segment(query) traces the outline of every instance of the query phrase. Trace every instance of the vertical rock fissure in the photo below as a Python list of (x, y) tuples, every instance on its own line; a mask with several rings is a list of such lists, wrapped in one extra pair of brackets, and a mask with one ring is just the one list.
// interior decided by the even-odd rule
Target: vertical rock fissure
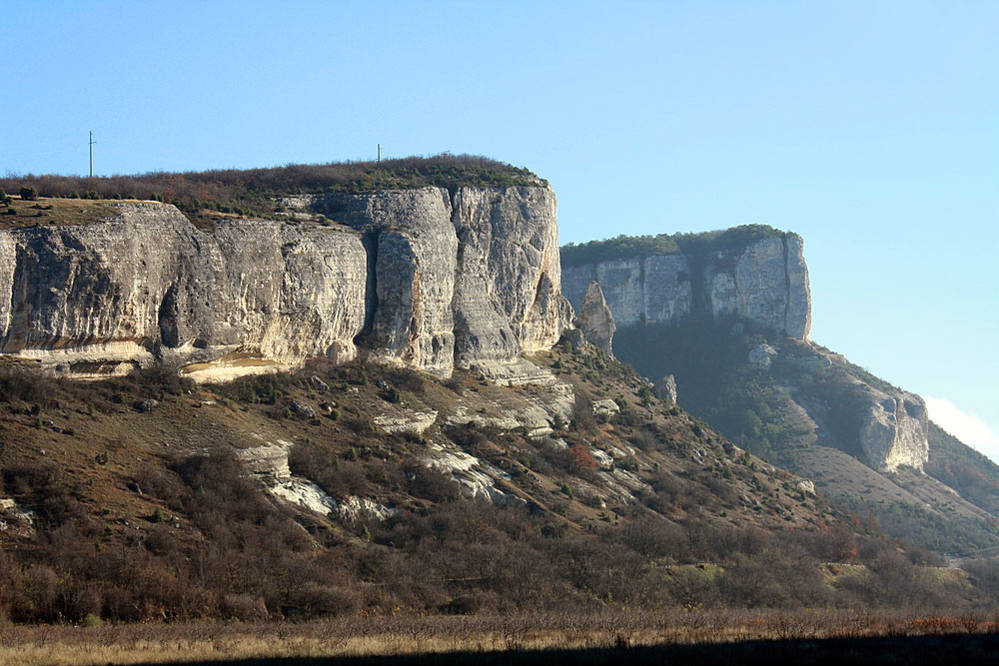
[(373, 333), (375, 315), (378, 307), (377, 284), (377, 267), (380, 230), (372, 229), (363, 234), (362, 243), (366, 256), (366, 267), (364, 301), (365, 306), (364, 313), (364, 322), (361, 331), (354, 339), (355, 343), (361, 342)]
[(450, 206), (450, 220), (458, 242), (456, 249), (452, 282), (454, 286), (451, 297), (452, 333), (454, 337), (454, 343), (452, 347), (452, 367), (458, 367), (458, 361), (460, 344), (459, 340), (461, 324), (461, 319), (457, 302), (459, 297), (460, 276), (462, 263), (463, 245), (459, 224), (459, 214), (457, 197), (458, 189), (452, 186), (447, 189)]
[(178, 321), (179, 311), (177, 299), (177, 284), (172, 284), (167, 290), (161, 302), (158, 312), (158, 325), (160, 333), (161, 344), (166, 347), (173, 348), (179, 346), (179, 330)]

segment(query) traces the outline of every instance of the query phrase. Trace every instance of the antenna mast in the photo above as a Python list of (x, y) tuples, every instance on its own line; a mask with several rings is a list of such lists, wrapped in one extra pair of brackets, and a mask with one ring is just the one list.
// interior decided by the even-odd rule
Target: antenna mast
[(90, 171), (90, 178), (93, 178), (93, 146), (95, 143), (93, 140), (93, 134), (91, 130), (89, 133), (90, 138), (89, 141)]

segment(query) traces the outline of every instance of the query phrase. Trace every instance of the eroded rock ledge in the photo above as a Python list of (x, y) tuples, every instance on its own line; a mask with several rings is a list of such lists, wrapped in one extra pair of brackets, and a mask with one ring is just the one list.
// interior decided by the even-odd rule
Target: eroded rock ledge
[(227, 219), (211, 233), (199, 231), (174, 206), (149, 202), (115, 204), (119, 215), (99, 224), (0, 230), (0, 353), (33, 362), (61, 375), (88, 378), (127, 373), (136, 367), (160, 363), (198, 380), (226, 380), (243, 375), (296, 367), (309, 357), (325, 357), (343, 363), (363, 352), (378, 360), (449, 376), (455, 364), (466, 368), (478, 362), (512, 363), (522, 354), (550, 348), (569, 324), (571, 310), (561, 293), (554, 193), (547, 186), (481, 190), (462, 187), (452, 193), (440, 188), (333, 195), (312, 202), (333, 224)]

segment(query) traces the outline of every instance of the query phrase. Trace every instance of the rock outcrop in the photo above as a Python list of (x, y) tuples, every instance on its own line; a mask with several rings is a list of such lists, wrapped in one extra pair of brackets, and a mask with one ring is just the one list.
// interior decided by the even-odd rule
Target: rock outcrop
[(610, 309), (607, 304), (600, 286), (596, 281), (591, 281), (578, 312), (576, 323), (584, 334), (587, 340), (608, 355), (613, 356), (612, 342), (616, 327), (614, 319)]
[[(769, 345), (761, 345), (752, 351), (765, 347), (772, 353), (761, 353), (758, 368), (764, 361), (785, 394), (787, 402), (783, 410), (789, 419), (792, 411), (801, 410), (798, 422), (792, 430), (800, 432), (814, 431), (818, 437), (816, 443), (837, 448), (855, 456), (871, 468), (881, 471), (894, 472), (900, 467), (922, 470), (929, 457), (929, 420), (925, 403), (921, 397), (883, 382), (848, 362), (840, 355), (815, 345), (795, 345), (784, 342), (784, 348), (791, 357), (784, 364), (776, 361), (782, 357)], [(797, 445), (809, 444), (812, 438), (806, 437), (798, 440)]]
[(334, 221), (333, 225), (224, 218), (211, 233), (198, 230), (171, 204), (120, 203), (117, 217), (93, 225), (0, 229), (0, 353), (39, 362), (47, 369), (66, 376), (97, 377), (123, 373), (160, 362), (198, 380), (227, 380), (241, 375), (297, 367), (307, 358), (322, 357), (345, 363), (362, 351), (377, 360), (449, 376), (454, 366), (513, 363), (521, 355), (552, 347), (569, 325), (572, 311), (561, 294), (555, 199), (550, 188), (539, 186), (484, 190), (428, 188), (326, 196), (311, 204)]
[(890, 394), (871, 389), (872, 401), (859, 435), (860, 444), (871, 465), (885, 471), (894, 471), (904, 465), (921, 471), (928, 458), (929, 453), (928, 434), (928, 416), (924, 401), (920, 396), (911, 393), (901, 392)]
[(678, 404), (678, 387), (674, 374), (669, 374), (664, 376), (656, 382), (653, 388), (654, 394), (661, 399), (666, 401), (671, 404)]
[(761, 369), (766, 370), (770, 368), (774, 358), (779, 354), (770, 344), (763, 343), (755, 347), (749, 351), (748, 358), (749, 364)]
[(600, 285), (618, 326), (665, 324), (700, 315), (717, 319), (733, 317), (792, 338), (806, 340), (810, 326), (810, 298), (807, 269), (802, 256), (802, 239), (794, 233), (786, 233), (737, 246), (727, 245), (713, 247), (709, 242), (688, 253), (628, 257), (575, 266), (565, 266), (563, 272), (563, 291), (575, 308), (579, 309), (591, 281), (596, 280)]

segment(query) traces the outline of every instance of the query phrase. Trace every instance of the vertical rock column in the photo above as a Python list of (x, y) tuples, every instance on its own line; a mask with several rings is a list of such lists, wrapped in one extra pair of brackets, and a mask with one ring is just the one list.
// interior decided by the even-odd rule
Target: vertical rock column
[(558, 340), (571, 319), (571, 309), (561, 292), (561, 276), (557, 232), (555, 195), (550, 188), (537, 186), (500, 189), (459, 188), (453, 197), (453, 222), (459, 242), (457, 276), (453, 305), (456, 341), (456, 363), (465, 368), (478, 361), (511, 361), (521, 353), (530, 353), (551, 348)]
[(359, 230), (365, 235), (368, 263), (367, 296), (365, 343), (374, 359), (389, 363), (405, 365), (448, 377), (453, 367), (454, 343), (452, 307), (458, 240), (452, 223), (451, 204), (446, 189), (428, 187), (423, 189), (382, 191), (365, 194), (333, 194), (316, 202), (315, 207), (331, 218)]
[(616, 328), (615, 321), (605, 300), (599, 282), (591, 281), (577, 316), (577, 325), (582, 330), (588, 341), (608, 355), (613, 356), (612, 343)]

